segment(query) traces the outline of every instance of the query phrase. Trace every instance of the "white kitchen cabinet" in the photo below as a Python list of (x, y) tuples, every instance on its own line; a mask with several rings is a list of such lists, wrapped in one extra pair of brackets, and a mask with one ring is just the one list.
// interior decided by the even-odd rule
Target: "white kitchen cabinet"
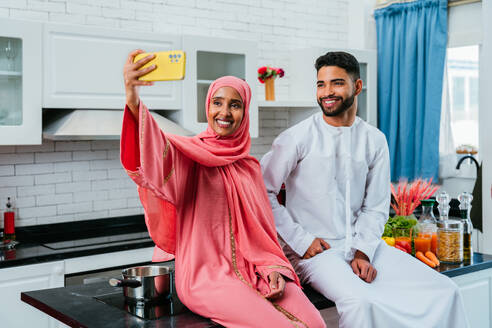
[(19, 21), (0, 18), (0, 145), (41, 144), (42, 113), (41, 108), (41, 53), (42, 23)]
[(23, 327), (37, 327), (41, 328), (46, 327), (60, 327), (58, 321), (29, 305), (21, 301), (20, 296), (21, 292), (60, 287), (64, 287), (64, 262), (61, 261), (38, 264), (6, 268), (0, 270), (0, 310), (1, 326), (10, 328)]
[(372, 125), (377, 127), (377, 54), (375, 50), (356, 50), (332, 49), (319, 47), (319, 48), (296, 49), (291, 52), (290, 83), (290, 93), (293, 100), (303, 101), (313, 101), (316, 105), (316, 72), (314, 65), (317, 58), (329, 51), (338, 51), (342, 50), (352, 54), (359, 61), (360, 67), (360, 76), (363, 82), (363, 89), (361, 93), (358, 97), (358, 110), (357, 115)]
[(133, 266), (133, 264), (138, 263), (150, 262), (154, 251), (154, 247), (149, 247), (108, 253), (74, 258), (65, 259), (65, 274), (70, 275), (77, 274), (82, 272), (102, 270), (114, 267), (125, 266)]
[[(125, 103), (125, 97), (123, 79), (123, 67), (128, 55), (132, 50), (139, 49), (150, 52), (176, 50), (181, 49), (181, 40), (180, 36), (143, 32), (137, 32), (93, 27), (56, 24), (46, 24), (43, 39), (44, 44), (43, 57), (44, 71), (43, 108), (50, 108), (122, 109)], [(174, 110), (181, 109), (182, 81), (165, 81), (141, 88), (141, 95), (148, 108), (156, 110)]]
[[(257, 76), (257, 47), (255, 42), (230, 39), (225, 39), (197, 36), (183, 36), (183, 47), (187, 55), (186, 72), (183, 91), (183, 111), (179, 122), (187, 129), (197, 133), (204, 131), (208, 125), (205, 112), (205, 101), (208, 88), (212, 81), (222, 76), (231, 75), (245, 80), (254, 89)], [(250, 107), (250, 137), (258, 137), (258, 108), (256, 100), (256, 93), (252, 91), (252, 97)]]
[(456, 283), (458, 285), (463, 297), (464, 305), (471, 328), (487, 328), (491, 327), (492, 319), (491, 303), (492, 297), (492, 268), (483, 270), (462, 275), (452, 278)]

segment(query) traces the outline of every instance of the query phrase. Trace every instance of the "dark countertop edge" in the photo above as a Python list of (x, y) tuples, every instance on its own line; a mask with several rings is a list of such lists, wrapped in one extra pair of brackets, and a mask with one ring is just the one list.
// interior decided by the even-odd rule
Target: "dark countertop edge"
[(439, 272), (451, 278), (454, 277), (460, 276), (466, 274), (476, 272), (487, 269), (492, 268), (492, 261), (488, 261), (490, 262), (484, 262), (473, 264), (463, 267), (461, 267), (453, 269), (449, 269), (443, 272)]
[[(95, 317), (100, 318), (102, 314), (107, 314), (112, 318), (120, 319), (124, 318), (129, 327), (176, 327), (173, 325), (169, 325), (168, 319), (173, 317), (166, 316), (158, 319), (141, 319), (126, 312), (121, 309), (102, 302), (95, 297), (99, 294), (106, 295), (111, 287), (105, 283), (97, 283), (95, 284), (52, 288), (41, 290), (26, 291), (21, 293), (21, 301), (34, 307), (46, 314), (72, 327), (106, 327), (93, 322), (91, 325), (82, 312), (81, 308), (95, 312)], [(176, 319), (193, 316), (193, 325), (182, 325), (178, 323), (177, 327), (222, 327), (210, 319), (189, 311), (175, 317)], [(334, 306), (334, 303), (326, 299), (310, 287), (306, 286), (305, 290), (305, 294), (316, 308), (320, 310)], [(71, 306), (70, 302), (75, 297), (83, 297), (77, 300), (79, 308)]]
[(88, 328), (88, 327), (75, 320), (64, 314), (30, 296), (26, 292), (22, 292), (20, 297), (22, 301), (45, 313), (67, 325), (71, 327), (79, 327)]
[(0, 269), (20, 266), (34, 264), (38, 264), (42, 263), (58, 261), (63, 260), (74, 258), (82, 257), (105, 254), (109, 253), (133, 250), (143, 248), (154, 247), (155, 245), (151, 240), (146, 242), (133, 244), (113, 246), (111, 247), (97, 248), (86, 250), (79, 250), (67, 252), (62, 252), (53, 254), (49, 254), (20, 259), (16, 259), (0, 261)]
[[(105, 327), (192, 327), (200, 328), (222, 327), (211, 320), (190, 311), (184, 313), (176, 316), (166, 316), (156, 319), (142, 319), (127, 312), (122, 309), (105, 303), (95, 298), (96, 295), (105, 295), (109, 293), (114, 293), (114, 287), (110, 287), (107, 283), (102, 282), (93, 284), (52, 288), (39, 290), (27, 291), (21, 293), (21, 301), (34, 307), (46, 314), (72, 327), (82, 327), (86, 328)], [(112, 325), (107, 320), (116, 320), (124, 325)], [(72, 301), (76, 298), (77, 306), (73, 306)], [(90, 318), (86, 316), (91, 314), (94, 316)]]

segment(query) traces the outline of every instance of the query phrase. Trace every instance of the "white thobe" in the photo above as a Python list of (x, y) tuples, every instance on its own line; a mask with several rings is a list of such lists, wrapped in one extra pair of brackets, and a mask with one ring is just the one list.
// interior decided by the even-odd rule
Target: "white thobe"
[[(388, 215), (390, 203), (390, 176), (388, 147), (384, 134), (357, 117), (351, 127), (333, 127), (323, 120), (322, 113), (318, 113), (281, 133), (275, 140), (271, 151), (262, 158), (261, 164), (266, 187), (271, 203), (278, 233), (287, 244), (283, 249), (304, 283), (308, 283), (327, 297), (335, 302), (340, 316), (340, 327), (438, 327), (468, 327), (461, 296), (456, 285), (448, 278), (408, 255), (385, 244), (380, 240)], [(370, 284), (364, 282), (353, 273), (350, 263), (356, 250), (363, 251), (378, 272), (376, 279)], [(322, 238), (330, 244), (330, 249), (307, 260), (301, 259), (315, 238)], [(276, 197), (283, 182), (286, 188), (286, 206), (279, 205)]]

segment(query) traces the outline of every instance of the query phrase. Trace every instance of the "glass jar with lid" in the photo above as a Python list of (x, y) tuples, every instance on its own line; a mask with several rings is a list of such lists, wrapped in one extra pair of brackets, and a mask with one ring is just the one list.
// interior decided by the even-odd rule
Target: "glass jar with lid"
[(433, 213), (434, 200), (432, 199), (421, 200), (422, 210), (422, 214), (419, 219), (419, 235), (424, 236), (430, 236), (431, 240), (431, 251), (436, 255), (437, 249), (437, 233), (436, 221), (435, 217)]
[(446, 263), (461, 263), (463, 260), (463, 227), (462, 222), (456, 220), (450, 220), (441, 221), (437, 222), (437, 256), (440, 261)]

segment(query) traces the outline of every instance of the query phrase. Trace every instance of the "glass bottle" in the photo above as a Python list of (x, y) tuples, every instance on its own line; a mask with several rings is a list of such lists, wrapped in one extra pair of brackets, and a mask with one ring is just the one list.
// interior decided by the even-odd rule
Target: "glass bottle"
[(6, 209), (4, 213), (4, 229), (3, 242), (6, 243), (13, 241), (15, 241), (15, 216), (11, 201), (10, 202), (10, 197), (7, 197)]
[(472, 242), (472, 235), (473, 227), (470, 216), (471, 207), (471, 203), (474, 197), (468, 192), (462, 192), (458, 197), (459, 202), (460, 200), (460, 205), (459, 205), (462, 224), (463, 224), (463, 261), (471, 261), (473, 255)]
[(432, 251), (435, 255), (437, 251), (437, 229), (436, 220), (433, 211), (434, 200), (432, 199), (421, 200), (422, 209), (422, 213), (419, 219), (419, 223), (420, 229), (422, 235), (431, 235), (431, 253)]
[(439, 220), (444, 221), (448, 220), (449, 216), (449, 211), (450, 207), (449, 205), (450, 199), (449, 195), (446, 191), (442, 190), (443, 191), (440, 191), (436, 198), (437, 201), (439, 205), (438, 204), (439, 216)]

